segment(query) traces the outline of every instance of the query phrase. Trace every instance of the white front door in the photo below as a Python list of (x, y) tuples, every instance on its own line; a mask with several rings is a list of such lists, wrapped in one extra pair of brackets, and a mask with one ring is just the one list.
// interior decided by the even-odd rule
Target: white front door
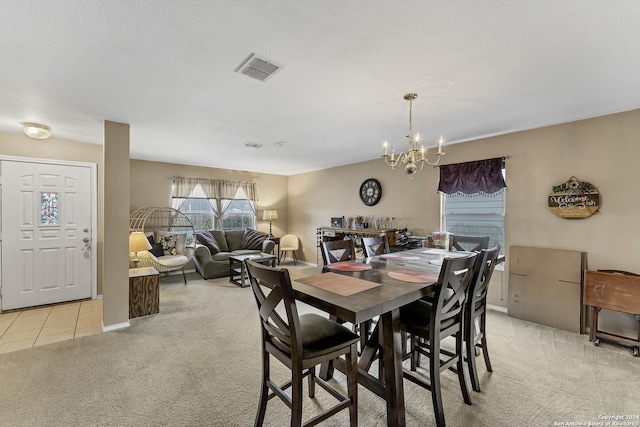
[(6, 310), (87, 298), (92, 297), (94, 265), (91, 247), (92, 235), (92, 166), (4, 160), (0, 164), (2, 202), (1, 217), (1, 309)]

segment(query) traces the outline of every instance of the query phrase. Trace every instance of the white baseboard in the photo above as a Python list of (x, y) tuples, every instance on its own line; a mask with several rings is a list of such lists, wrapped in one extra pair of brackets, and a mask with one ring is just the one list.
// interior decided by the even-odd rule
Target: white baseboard
[(487, 304), (487, 308), (492, 310), (508, 314), (508, 309), (505, 307), (497, 306), (489, 304)]
[(108, 332), (123, 329), (130, 327), (130, 321), (128, 320), (124, 322), (112, 325), (106, 326), (102, 322), (102, 331), (104, 332)]

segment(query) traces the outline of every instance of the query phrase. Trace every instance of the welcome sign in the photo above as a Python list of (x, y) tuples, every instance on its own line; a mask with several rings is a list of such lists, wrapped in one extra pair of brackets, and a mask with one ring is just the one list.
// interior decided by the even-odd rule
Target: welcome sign
[(567, 219), (580, 219), (588, 217), (596, 213), (600, 207), (601, 201), (600, 195), (596, 187), (590, 183), (578, 180), (574, 175), (569, 180), (559, 185), (553, 187), (552, 193), (548, 196), (548, 205), (551, 212), (560, 217)]

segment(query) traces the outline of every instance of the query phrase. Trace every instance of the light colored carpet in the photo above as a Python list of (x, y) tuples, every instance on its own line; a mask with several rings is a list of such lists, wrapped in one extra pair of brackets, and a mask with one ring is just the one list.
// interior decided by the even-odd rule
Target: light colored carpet
[[(193, 273), (188, 275), (189, 283), (184, 287), (181, 276), (161, 278), (161, 310), (159, 314), (131, 320), (133, 325), (125, 330), (96, 335), (0, 355), (0, 426), (253, 426), (259, 390), (260, 367), (258, 314), (250, 288), (239, 288), (222, 279), (206, 281)], [(489, 312), (488, 337), (494, 374), (486, 373), (482, 359), (478, 358), (482, 393), (471, 393), (473, 405), (463, 404), (455, 375), (449, 371), (443, 375), (445, 414), (449, 426), (550, 426), (563, 422), (597, 422), (601, 416), (640, 415), (640, 359), (631, 356), (629, 349), (606, 343), (594, 348), (587, 337), (510, 318), (501, 313)], [(430, 393), (405, 381), (407, 426), (434, 426)], [(386, 426), (386, 409), (382, 399), (359, 387), (359, 421), (361, 426)], [(284, 426), (289, 424), (288, 408), (276, 399), (269, 401), (265, 426)], [(305, 399), (305, 419), (309, 419), (318, 408), (334, 401), (321, 389), (316, 400)], [(348, 426), (348, 414), (344, 412), (325, 422), (326, 426)], [(273, 361), (274, 377), (286, 379), (288, 370)], [(342, 386), (344, 377), (338, 373), (335, 380)]]

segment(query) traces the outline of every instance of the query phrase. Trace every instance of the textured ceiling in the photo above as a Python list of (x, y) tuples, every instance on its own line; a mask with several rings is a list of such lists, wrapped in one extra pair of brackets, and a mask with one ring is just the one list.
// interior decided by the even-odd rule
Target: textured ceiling
[[(452, 143), (640, 108), (640, 0), (504, 0), (480, 1), (420, 0), (351, 2), (342, 0), (307, 1), (209, 0), (60, 0), (56, 1), (0, 0), (0, 131), (21, 133), (21, 123), (32, 121), (50, 126), (55, 138), (102, 144), (103, 119), (131, 124), (131, 158), (291, 175), (376, 158), (381, 154), (383, 138), (405, 150), (409, 107), (403, 96), (408, 92), (419, 93), (413, 109), (414, 127), (432, 147), (440, 134)], [(264, 83), (234, 71), (252, 52), (283, 67)], [(243, 147), (246, 141), (265, 145), (259, 149)]]

